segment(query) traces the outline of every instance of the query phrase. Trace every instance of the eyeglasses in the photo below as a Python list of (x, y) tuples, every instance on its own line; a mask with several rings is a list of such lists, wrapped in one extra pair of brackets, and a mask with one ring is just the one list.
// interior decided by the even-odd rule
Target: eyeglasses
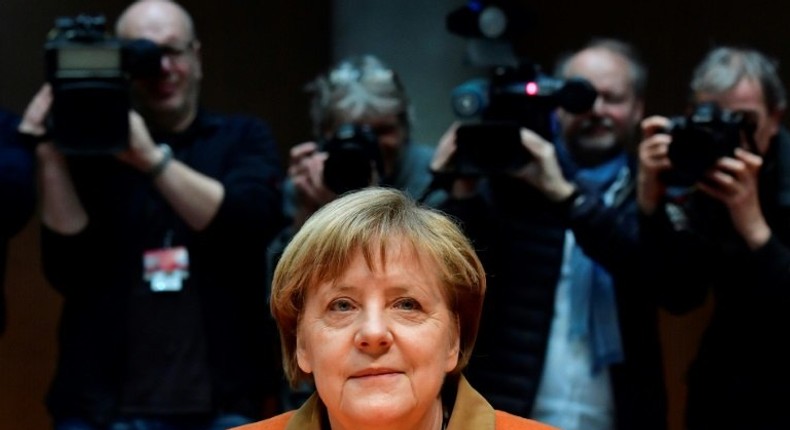
[(182, 58), (189, 52), (194, 49), (194, 41), (191, 41), (182, 46), (166, 45), (159, 45), (162, 55), (172, 60), (177, 60)]

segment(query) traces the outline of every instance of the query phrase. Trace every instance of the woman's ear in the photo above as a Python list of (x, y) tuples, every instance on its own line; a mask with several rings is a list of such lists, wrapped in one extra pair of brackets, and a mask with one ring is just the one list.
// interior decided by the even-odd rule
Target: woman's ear
[(458, 364), (459, 360), (460, 352), (460, 322), (457, 316), (454, 319), (455, 322), (450, 341), (448, 348), (447, 360), (446, 365), (446, 372), (448, 373), (454, 370)]
[(312, 371), (312, 361), (310, 355), (308, 351), (304, 346), (300, 336), (297, 329), (296, 344), (296, 355), (297, 363), (300, 369), (305, 373), (310, 374)]

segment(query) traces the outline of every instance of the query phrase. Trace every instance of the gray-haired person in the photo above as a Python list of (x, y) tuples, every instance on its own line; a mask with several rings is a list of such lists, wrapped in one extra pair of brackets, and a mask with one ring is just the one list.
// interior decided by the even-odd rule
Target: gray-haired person
[(738, 122), (742, 130), (730, 139), (714, 139), (720, 144), (735, 144), (730, 154), (718, 158), (685, 193), (674, 193), (666, 173), (677, 171), (685, 159), (677, 157), (677, 145), (704, 145), (703, 139), (680, 139), (676, 133), (665, 133), (669, 118), (651, 117), (642, 122), (646, 138), (640, 145), (639, 203), (643, 218), (642, 227), (644, 248), (648, 254), (643, 271), (646, 288), (652, 285), (669, 311), (680, 314), (701, 306), (712, 291), (715, 308), (688, 373), (686, 419), (688, 429), (736, 428), (767, 429), (787, 428), (787, 419), (784, 413), (790, 376), (784, 342), (787, 325), (786, 311), (790, 306), (790, 194), (790, 133), (780, 124), (786, 107), (786, 95), (775, 62), (757, 50), (738, 47), (718, 47), (710, 51), (695, 69), (690, 85), (692, 105), (708, 103), (747, 119)]

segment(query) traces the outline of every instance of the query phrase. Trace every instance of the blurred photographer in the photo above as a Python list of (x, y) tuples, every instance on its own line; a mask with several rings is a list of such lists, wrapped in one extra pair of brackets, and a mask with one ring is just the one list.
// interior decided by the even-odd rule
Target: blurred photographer
[[(790, 247), (790, 136), (780, 122), (786, 108), (786, 93), (774, 61), (755, 49), (725, 46), (710, 50), (695, 69), (690, 84), (692, 106), (714, 102), (720, 109), (748, 116), (754, 123), (726, 141), (715, 139), (719, 146), (735, 147), (711, 162), (693, 186), (679, 191), (665, 180), (683, 159), (672, 159), (673, 146), (681, 144), (673, 136), (669, 117), (650, 117), (642, 123), (645, 137), (639, 149), (639, 206), (643, 215), (642, 229), (647, 256), (644, 269), (645, 282), (654, 287), (669, 311), (682, 314), (702, 305), (712, 290), (715, 309), (688, 373), (686, 420), (689, 429), (732, 428), (772, 429), (787, 426), (783, 411), (790, 374), (785, 358), (786, 312), (790, 305)], [(703, 145), (709, 136), (699, 134), (696, 144)]]
[(267, 329), (265, 249), (281, 222), (279, 182), (283, 176), (277, 149), (267, 125), (255, 117), (215, 114), (200, 107), (198, 95), (202, 76), (201, 47), (190, 15), (177, 3), (166, 0), (139, 0), (123, 11), (116, 24), (117, 36), (124, 39), (148, 38), (162, 50), (158, 76), (131, 81), (131, 103), (135, 110), (126, 113), (129, 126), (128, 149), (108, 154), (64, 154), (49, 138), (47, 117), (54, 102), (52, 87), (45, 84), (28, 106), (19, 130), (31, 139), (44, 139), (37, 147), (40, 191), (42, 256), (45, 277), (64, 298), (60, 324), (58, 363), (46, 402), (56, 430), (150, 428), (219, 430), (262, 418), (266, 396), (273, 397), (279, 371), (275, 337)]
[[(469, 367), (469, 377), (492, 404), (509, 412), (547, 422), (564, 430), (666, 429), (665, 397), (655, 301), (639, 288), (634, 257), (638, 238), (634, 177), (636, 162), (627, 149), (634, 147), (643, 110), (647, 72), (632, 46), (615, 39), (595, 39), (579, 50), (561, 58), (554, 73), (558, 79), (583, 78), (592, 83), (598, 94), (590, 111), (575, 114), (560, 108), (556, 113), (559, 128), (554, 143), (532, 130), (521, 128), (521, 143), (531, 159), (518, 169), (481, 176), (456, 175), (451, 186), (451, 198), (441, 208), (460, 219), (483, 256), (490, 282), (479, 342)], [(432, 168), (444, 174), (452, 172), (455, 135), (452, 127), (439, 144)], [(491, 140), (485, 150), (496, 151), (501, 142)]]
[[(411, 140), (412, 109), (406, 90), (397, 73), (373, 54), (346, 57), (306, 85), (306, 89), (311, 96), (310, 112), (316, 141), (302, 143), (291, 148), (287, 179), (284, 185), (284, 211), (290, 222), (272, 242), (268, 255), (270, 272), (274, 268), (282, 252), (306, 219), (321, 207), (345, 192), (374, 185), (396, 188), (417, 199), (428, 191), (432, 178), (429, 170), (434, 148)], [(292, 390), (283, 382), (283, 411), (297, 408), (312, 392), (312, 387), (304, 386), (302, 390)], [(439, 189), (427, 196), (427, 204), (435, 204), (446, 195)]]
[[(410, 136), (413, 113), (407, 93), (397, 73), (375, 56), (369, 55), (351, 56), (340, 61), (325, 73), (316, 78), (305, 87), (311, 95), (310, 113), (317, 141), (301, 143), (291, 148), (286, 186), (286, 214), (292, 215), (296, 228), (317, 209), (351, 187), (343, 187), (334, 190), (326, 184), (327, 175), (324, 170), (329, 154), (326, 148), (327, 143), (342, 137), (337, 133), (350, 126), (356, 125), (358, 129), (368, 129), (378, 141), (378, 151), (372, 151), (370, 185), (374, 184), (401, 189), (416, 198), (426, 191), (431, 180), (429, 166), (434, 148), (412, 141)], [(332, 177), (347, 175), (346, 182), (359, 185), (365, 183), (351, 177), (353, 172), (338, 171)], [(356, 136), (359, 145), (364, 145), (369, 140), (364, 136)], [(348, 156), (346, 152), (338, 155), (337, 159)]]

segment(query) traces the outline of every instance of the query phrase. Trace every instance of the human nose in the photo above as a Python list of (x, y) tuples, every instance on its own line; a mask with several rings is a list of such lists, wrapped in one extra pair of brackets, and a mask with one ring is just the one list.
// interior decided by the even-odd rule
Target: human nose
[(162, 55), (160, 65), (160, 72), (165, 73), (171, 71), (176, 65), (177, 58), (171, 55)]
[(607, 103), (603, 96), (599, 95), (600, 96), (597, 96), (594, 102), (593, 106), (591, 110), (594, 113), (598, 115), (603, 115), (605, 112), (607, 107)]
[(393, 338), (386, 316), (380, 310), (367, 310), (361, 314), (358, 329), (355, 335), (355, 343), (359, 349), (374, 353), (379, 353), (384, 351), (391, 345)]

